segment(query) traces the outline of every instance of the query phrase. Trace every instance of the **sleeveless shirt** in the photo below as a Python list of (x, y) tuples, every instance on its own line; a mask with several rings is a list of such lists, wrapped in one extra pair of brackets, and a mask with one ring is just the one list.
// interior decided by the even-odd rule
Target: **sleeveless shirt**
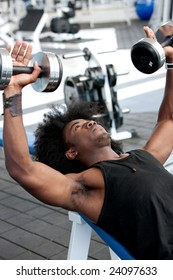
[(105, 192), (103, 205), (98, 220), (97, 225), (105, 230), (123, 244), (136, 259), (146, 259), (150, 260), (165, 259), (169, 259), (173, 260), (173, 176), (164, 168), (162, 164), (149, 153), (143, 150), (135, 150), (128, 152), (129, 156), (119, 160), (110, 160), (96, 163), (91, 167), (98, 167), (102, 172), (105, 183)]

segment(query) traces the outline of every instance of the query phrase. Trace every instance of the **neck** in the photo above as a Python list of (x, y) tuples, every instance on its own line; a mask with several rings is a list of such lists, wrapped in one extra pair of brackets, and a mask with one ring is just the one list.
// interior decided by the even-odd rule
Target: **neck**
[(90, 154), (88, 153), (84, 155), (80, 156), (79, 154), (79, 160), (84, 163), (88, 167), (98, 162), (107, 160), (111, 160), (120, 159), (120, 156), (114, 151), (113, 151), (111, 147), (103, 147), (101, 148), (96, 150)]

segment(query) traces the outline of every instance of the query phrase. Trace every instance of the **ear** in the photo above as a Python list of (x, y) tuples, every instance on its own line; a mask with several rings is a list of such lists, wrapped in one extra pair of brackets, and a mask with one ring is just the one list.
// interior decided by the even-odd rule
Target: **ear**
[(77, 157), (78, 153), (74, 148), (70, 148), (70, 149), (66, 151), (65, 155), (69, 160), (73, 160)]

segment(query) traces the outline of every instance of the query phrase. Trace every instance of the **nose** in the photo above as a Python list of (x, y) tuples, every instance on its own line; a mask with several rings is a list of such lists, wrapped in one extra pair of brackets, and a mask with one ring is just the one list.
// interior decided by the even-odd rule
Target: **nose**
[(87, 127), (87, 128), (91, 128), (92, 126), (97, 124), (97, 122), (93, 120), (91, 120), (86, 123)]

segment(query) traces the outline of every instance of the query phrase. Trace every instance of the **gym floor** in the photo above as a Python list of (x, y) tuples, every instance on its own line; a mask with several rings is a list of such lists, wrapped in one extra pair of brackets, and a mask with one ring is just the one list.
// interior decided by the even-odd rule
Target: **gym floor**
[[(40, 202), (27, 193), (15, 182), (9, 176), (5, 168), (3, 149), (0, 149), (0, 233), (0, 259), (5, 260), (66, 260), (68, 250), (71, 228), (71, 223), (68, 219), (68, 212), (60, 208), (51, 207)], [(147, 76), (137, 72), (130, 63), (129, 54), (129, 50), (133, 44), (144, 36), (142, 28), (148, 22), (134, 20), (129, 27), (126, 23), (115, 23), (104, 26), (99, 26), (96, 28), (110, 28), (115, 30), (115, 37), (118, 50), (117, 55), (115, 52), (117, 67), (118, 71), (122, 72), (127, 68), (130, 74), (119, 76), (117, 86), (119, 102), (121, 107), (130, 109), (130, 113), (124, 115), (124, 124), (118, 131), (135, 131), (135, 137), (123, 141), (125, 151), (140, 147), (145, 143), (153, 128), (156, 120), (158, 107), (163, 93), (164, 83), (164, 69), (159, 70), (155, 75)], [(28, 104), (26, 99), (24, 111), (25, 124), (28, 131), (33, 131), (37, 123), (30, 123), (31, 115), (38, 121), (40, 116), (45, 110), (48, 104), (52, 102), (63, 102), (63, 94), (56, 95), (52, 93), (43, 95), (44, 102), (40, 105), (40, 94), (30, 94), (29, 99), (34, 99), (34, 106)], [(105, 260), (110, 259), (108, 248), (100, 238), (93, 232), (91, 241), (88, 259), (97, 260)], [(64, 63), (65, 73), (71, 76), (71, 67), (75, 62)], [(60, 50), (61, 45), (56, 42), (51, 42), (51, 48), (54, 50)], [(43, 50), (51, 49), (46, 46), (44, 41), (42, 44)], [(2, 128), (2, 117), (0, 117), (0, 125)]]

